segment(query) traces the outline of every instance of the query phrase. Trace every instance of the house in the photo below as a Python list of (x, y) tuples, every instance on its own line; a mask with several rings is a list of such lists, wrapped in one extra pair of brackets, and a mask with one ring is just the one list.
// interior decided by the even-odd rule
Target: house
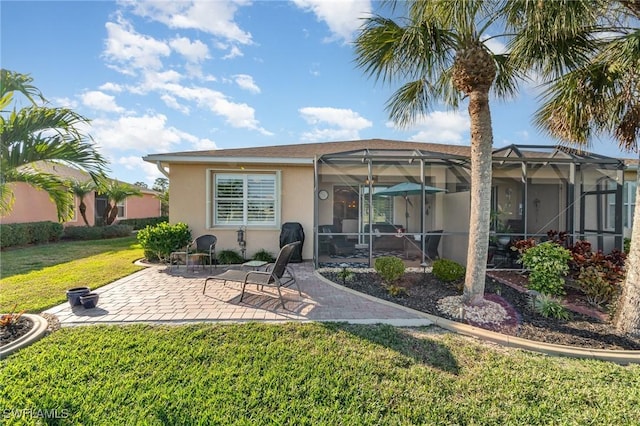
[[(171, 179), (170, 222), (187, 222), (195, 235), (211, 233), (218, 237), (218, 250), (238, 249), (237, 230), (244, 230), (248, 256), (262, 248), (277, 253), (282, 224), (299, 223), (306, 234), (302, 255), (304, 259), (314, 259), (317, 265), (339, 264), (343, 262), (370, 264), (376, 256), (383, 254), (401, 257), (409, 264), (418, 265), (428, 257), (441, 256), (465, 263), (467, 250), (470, 200), (470, 147), (464, 146), (372, 139), (353, 141), (316, 143), (146, 155), (143, 160), (156, 164)], [(625, 231), (623, 227), (636, 202), (628, 196), (635, 188), (637, 165), (628, 167), (621, 160), (560, 147), (513, 145), (493, 151), (492, 229), (496, 236), (505, 238), (544, 237), (548, 230), (567, 231), (572, 239), (588, 238), (595, 247), (604, 250), (621, 247)], [(388, 193), (391, 187), (402, 183), (413, 186), (411, 191)]]
[[(45, 191), (39, 190), (25, 183), (19, 182), (10, 183), (14, 194), (14, 202), (11, 212), (0, 217), (0, 223), (4, 224), (49, 221), (58, 222), (56, 207)], [(118, 205), (118, 215), (117, 220), (139, 218), (157, 217), (161, 215), (160, 210), (160, 201), (157, 197), (157, 192), (143, 188), (138, 188), (142, 193), (142, 197), (129, 197), (123, 203)], [(51, 163), (37, 162), (36, 167), (44, 172), (56, 175), (66, 179), (82, 181), (86, 181), (91, 179), (88, 173), (59, 163)], [(101, 220), (102, 214), (106, 205), (106, 197), (94, 192), (85, 196), (84, 201), (86, 208), (86, 216), (90, 226)], [(71, 219), (63, 223), (64, 226), (86, 226), (79, 211), (80, 200), (75, 196), (73, 214)]]

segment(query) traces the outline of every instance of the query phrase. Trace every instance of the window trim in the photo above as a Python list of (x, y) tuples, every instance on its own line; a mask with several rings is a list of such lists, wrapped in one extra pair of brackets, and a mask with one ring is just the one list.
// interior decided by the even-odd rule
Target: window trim
[[(207, 229), (235, 229), (241, 226), (250, 229), (280, 229), (281, 223), (281, 211), (282, 207), (281, 186), (282, 179), (281, 176), (282, 172), (278, 169), (222, 169), (206, 168), (206, 180), (205, 184), (206, 196), (205, 209), (206, 207), (205, 217)], [(275, 195), (274, 206), (274, 222), (262, 225), (260, 224), (246, 224), (246, 217), (243, 218), (243, 224), (219, 224), (215, 223), (215, 213), (213, 210), (215, 206), (215, 200), (214, 193), (215, 189), (216, 175), (242, 175), (245, 180), (247, 176), (254, 175), (269, 175), (274, 176), (275, 180), (274, 197)], [(247, 196), (243, 193), (243, 199)]]

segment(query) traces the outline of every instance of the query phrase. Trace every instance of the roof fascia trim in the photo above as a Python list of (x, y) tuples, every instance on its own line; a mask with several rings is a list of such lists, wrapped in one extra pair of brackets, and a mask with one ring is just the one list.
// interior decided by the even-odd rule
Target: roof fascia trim
[(282, 164), (307, 164), (312, 165), (314, 161), (312, 157), (306, 158), (276, 157), (226, 157), (204, 156), (190, 156), (168, 155), (150, 155), (142, 157), (144, 161), (155, 163), (155, 162), (170, 163), (209, 163), (216, 164), (225, 163), (266, 164), (271, 164), (275, 163)]

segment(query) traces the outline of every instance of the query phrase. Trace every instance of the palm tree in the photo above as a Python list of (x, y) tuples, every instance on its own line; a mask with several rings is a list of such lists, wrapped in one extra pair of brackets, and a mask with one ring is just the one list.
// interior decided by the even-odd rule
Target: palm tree
[(497, 3), (475, 0), (437, 1), (400, 3), (408, 5), (408, 18), (401, 24), (392, 19), (377, 15), (367, 19), (355, 42), (357, 59), (356, 64), (368, 74), (383, 82), (408, 81), (392, 95), (387, 104), (390, 118), (398, 124), (405, 126), (412, 123), (439, 102), (457, 109), (462, 100), (467, 98), (471, 138), (471, 206), (469, 241), (463, 300), (465, 304), (477, 304), (483, 302), (487, 254), (489, 242), (493, 131), (489, 103), (490, 90), (498, 97), (509, 97), (515, 93), (517, 80), (523, 75), (509, 65), (507, 55), (493, 53), (487, 46), (489, 29), (493, 34), (499, 26), (500, 8)]
[[(90, 137), (80, 130), (90, 122), (84, 117), (66, 108), (52, 108), (38, 105), (36, 99), (46, 101), (40, 91), (31, 84), (33, 80), (30, 76), (3, 69), (0, 72), (0, 108), (4, 114), (0, 116), (0, 212), (5, 213), (10, 211), (14, 197), (9, 182), (24, 182), (46, 191), (56, 205), (59, 219), (63, 220), (69, 217), (73, 203), (73, 196), (69, 189), (59, 177), (39, 170), (32, 165), (37, 161), (44, 161), (64, 163), (86, 171), (96, 179), (102, 175), (106, 162), (90, 141)], [(15, 106), (9, 114), (6, 109), (12, 101), (14, 92), (20, 92), (31, 102), (31, 106), (16, 110)]]
[[(640, 134), (640, 30), (636, 27), (640, 16), (640, 0), (613, 2), (601, 0), (550, 2), (541, 3), (522, 0), (510, 4), (510, 21), (519, 34), (512, 42), (513, 55), (520, 60), (519, 66), (536, 69), (548, 82), (543, 97), (543, 105), (535, 115), (536, 124), (551, 135), (567, 143), (588, 147), (594, 138), (601, 135), (612, 136), (623, 150), (637, 153)], [(635, 208), (631, 245), (626, 264), (626, 276), (615, 318), (616, 327), (623, 333), (640, 334), (640, 209)], [(640, 171), (637, 175), (636, 200), (640, 200)], [(539, 28), (543, 31), (534, 31), (530, 28)]]
[(73, 180), (70, 185), (71, 190), (75, 196), (79, 199), (79, 206), (78, 208), (86, 226), (90, 226), (89, 225), (86, 215), (86, 210), (87, 208), (84, 202), (84, 198), (89, 194), (95, 191), (96, 187), (95, 183), (90, 180), (85, 181)]
[(129, 197), (134, 196), (142, 196), (141, 191), (131, 185), (114, 180), (109, 180), (100, 187), (99, 192), (107, 197), (107, 205), (103, 213), (103, 218), (105, 225), (111, 225), (116, 220), (118, 213), (118, 208), (117, 206)]

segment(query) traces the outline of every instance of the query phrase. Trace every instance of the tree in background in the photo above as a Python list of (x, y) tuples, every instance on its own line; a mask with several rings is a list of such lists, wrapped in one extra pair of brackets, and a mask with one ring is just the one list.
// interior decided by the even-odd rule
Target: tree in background
[(110, 225), (114, 223), (118, 214), (118, 204), (124, 202), (128, 197), (137, 196), (142, 196), (141, 191), (129, 184), (123, 183), (116, 180), (108, 180), (100, 186), (99, 193), (107, 197), (107, 204), (102, 217), (105, 225)]
[[(540, 128), (563, 142), (589, 148), (594, 138), (601, 135), (615, 138), (622, 150), (638, 153), (638, 140), (640, 136), (640, 31), (638, 24), (640, 17), (640, 0), (628, 0), (614, 2), (607, 0), (569, 0), (544, 2), (521, 0), (515, 0), (507, 3), (506, 13), (517, 34), (510, 46), (516, 64), (524, 69), (532, 69), (547, 82), (542, 99), (543, 105), (536, 114), (535, 121)], [(626, 276), (616, 312), (615, 322), (619, 332), (640, 335), (640, 208), (635, 208), (631, 244), (626, 263)], [(636, 200), (640, 200), (640, 170), (637, 174)]]
[(471, 125), (471, 193), (469, 241), (463, 299), (465, 304), (478, 304), (483, 302), (489, 236), (492, 175), (492, 153), (493, 135), (489, 101), (490, 91), (500, 98), (511, 97), (516, 92), (516, 82), (524, 76), (508, 64), (508, 55), (493, 53), (487, 45), (490, 33), (495, 37), (500, 31), (502, 5), (498, 2), (471, 0), (392, 2), (392, 11), (398, 4), (406, 6), (408, 17), (401, 22), (378, 15), (367, 19), (355, 42), (357, 66), (373, 77), (384, 82), (407, 82), (391, 96), (386, 106), (392, 120), (402, 127), (411, 124), (441, 102), (455, 110), (466, 97)]
[(73, 180), (68, 184), (71, 190), (76, 197), (78, 197), (79, 203), (78, 209), (86, 226), (90, 226), (86, 216), (86, 210), (87, 208), (84, 200), (86, 196), (96, 190), (96, 186), (94, 182), (90, 180), (85, 181)]
[(140, 181), (138, 181), (133, 184), (133, 185), (140, 188), (148, 189), (148, 184), (144, 182)]
[[(91, 142), (90, 136), (80, 130), (89, 124), (89, 120), (67, 108), (55, 108), (39, 105), (36, 99), (43, 103), (47, 101), (40, 91), (31, 84), (33, 80), (30, 76), (3, 69), (0, 72), (0, 139), (0, 213), (5, 213), (11, 210), (14, 198), (13, 192), (8, 184), (12, 182), (23, 182), (47, 192), (56, 206), (59, 220), (64, 220), (70, 217), (73, 206), (73, 194), (59, 177), (39, 170), (32, 165), (38, 161), (57, 162), (73, 166), (88, 172), (96, 180), (103, 175), (107, 163)], [(31, 102), (30, 106), (17, 110), (14, 106), (11, 112), (7, 111), (15, 92), (19, 92)]]
[(168, 216), (169, 212), (169, 180), (166, 178), (156, 178), (152, 187), (153, 190), (159, 192), (158, 198), (160, 199), (161, 203), (161, 216)]

